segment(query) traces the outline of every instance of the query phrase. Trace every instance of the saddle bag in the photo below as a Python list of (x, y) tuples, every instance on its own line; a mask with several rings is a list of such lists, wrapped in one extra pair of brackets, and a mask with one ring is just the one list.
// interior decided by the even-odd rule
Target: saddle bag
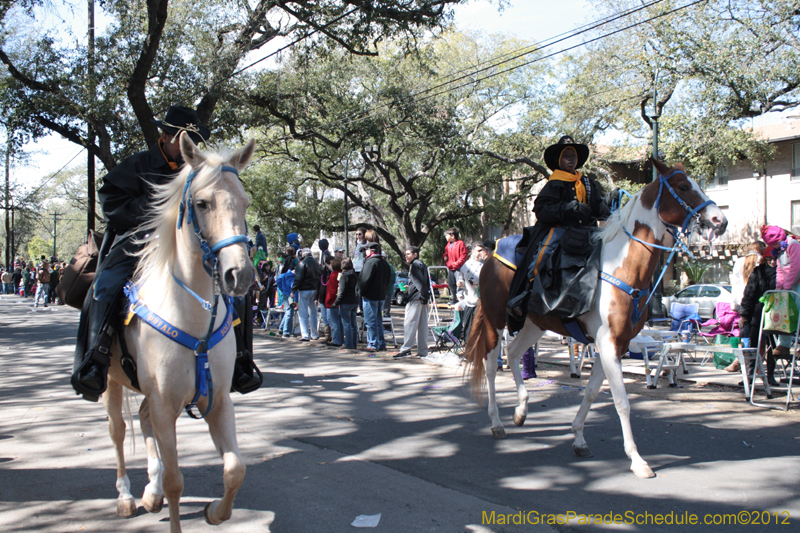
[(539, 268), (539, 275), (534, 280), (528, 304), (528, 311), (537, 314), (569, 319), (576, 318), (592, 309), (596, 300), (602, 250), (600, 244), (591, 243), (594, 228), (569, 228), (560, 239), (558, 247)]
[(57, 294), (65, 304), (77, 309), (82, 309), (84, 300), (92, 284), (97, 267), (99, 251), (105, 234), (91, 230), (87, 242), (79, 247), (75, 255), (65, 269), (56, 289)]

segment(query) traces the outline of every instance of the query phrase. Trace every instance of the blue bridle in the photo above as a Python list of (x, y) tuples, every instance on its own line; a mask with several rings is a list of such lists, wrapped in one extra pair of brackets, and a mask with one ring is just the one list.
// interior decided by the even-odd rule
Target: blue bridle
[[(717, 205), (711, 200), (707, 200), (693, 209), (681, 198), (667, 182), (670, 178), (679, 173), (686, 174), (682, 171), (676, 170), (666, 176), (659, 174), (659, 189), (655, 204), (655, 208), (659, 219), (666, 227), (667, 232), (673, 236), (675, 243), (672, 248), (646, 242), (634, 236), (623, 226), (623, 230), (628, 237), (648, 247), (670, 251), (670, 255), (654, 285), (657, 287), (678, 250), (684, 250), (693, 260), (694, 258), (687, 244), (681, 241), (681, 237), (688, 239), (700, 218), (699, 212), (709, 205)], [(645, 289), (635, 289), (621, 280), (605, 272), (600, 272), (600, 279), (616, 287), (630, 295), (633, 301), (632, 321), (634, 325), (638, 323), (642, 314), (639, 309), (639, 302), (642, 297), (647, 297), (644, 308), (646, 308), (653, 295), (650, 285)], [(684, 208), (687, 214), (680, 229), (665, 222), (660, 216), (659, 209), (664, 189), (668, 190), (680, 205)], [(616, 203), (617, 210), (621, 204), (623, 192), (631, 197), (629, 193), (621, 191)]]
[[(214, 294), (213, 304), (203, 299), (172, 273), (174, 281), (196, 299), (211, 314), (209, 326), (204, 339), (199, 339), (182, 331), (154, 313), (139, 299), (136, 287), (130, 281), (125, 288), (125, 293), (131, 305), (130, 310), (155, 329), (169, 338), (194, 351), (196, 358), (196, 392), (190, 404), (184, 407), (190, 418), (203, 418), (208, 414), (213, 403), (213, 384), (208, 362), (208, 351), (223, 340), (234, 324), (236, 316), (231, 297), (224, 296), (227, 315), (222, 325), (214, 332), (220, 293), (217, 290), (219, 286), (219, 277), (217, 253), (224, 248), (239, 243), (248, 243), (247, 235), (237, 235), (223, 239), (210, 246), (202, 233), (195, 211), (193, 197), (189, 186), (200, 170), (193, 170), (187, 177), (181, 199), (177, 229), (182, 229), (184, 214), (188, 216), (203, 253), (202, 263), (205, 270), (212, 279)], [(201, 396), (208, 396), (207, 408), (201, 415), (195, 415), (193, 410)], [(221, 172), (230, 172), (238, 176), (238, 170), (230, 166), (221, 166)], [(245, 232), (247, 227), (245, 220)]]

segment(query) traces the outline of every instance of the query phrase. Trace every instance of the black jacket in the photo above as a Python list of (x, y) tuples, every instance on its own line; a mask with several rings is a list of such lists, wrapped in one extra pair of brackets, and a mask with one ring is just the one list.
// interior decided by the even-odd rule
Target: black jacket
[(362, 298), (373, 301), (384, 301), (386, 298), (386, 292), (391, 273), (388, 263), (381, 255), (374, 254), (365, 260), (362, 270), (358, 279), (358, 290), (357, 294)]
[(740, 306), (739, 311), (740, 316), (753, 328), (758, 331), (760, 324), (761, 315), (764, 304), (759, 302), (759, 298), (768, 290), (775, 290), (776, 284), (776, 267), (767, 264), (757, 265), (751, 274), (746, 285)]
[[(159, 145), (155, 144), (147, 151), (135, 154), (127, 158), (103, 177), (103, 185), (97, 192), (107, 224), (117, 235), (121, 235), (137, 227), (144, 221), (146, 212), (153, 202), (153, 185), (166, 183), (175, 177), (178, 171), (172, 169), (162, 153)], [(178, 167), (183, 163), (179, 160)]]
[(358, 273), (353, 269), (342, 271), (339, 281), (337, 296), (335, 302), (333, 303), (333, 307), (337, 307), (341, 305), (354, 305), (358, 304), (358, 298), (356, 294), (356, 291), (358, 279)]
[[(317, 299), (319, 302), (324, 303), (326, 298), (327, 287), (327, 283), (330, 277), (332, 272), (328, 265), (322, 264), (321, 269), (320, 281), (318, 290)], [(324, 260), (324, 254), (323, 257)]]
[(430, 299), (430, 280), (428, 268), (421, 260), (415, 259), (411, 264), (409, 274), (409, 280), (407, 292), (407, 297), (408, 301), (412, 301), (421, 300), (422, 304), (427, 304)]
[(312, 255), (308, 254), (299, 262), (295, 272), (295, 280), (292, 289), (293, 292), (298, 291), (303, 291), (312, 290), (317, 291), (319, 287), (321, 271), (319, 265)]
[(605, 220), (610, 215), (610, 211), (603, 198), (603, 192), (594, 180), (583, 175), (582, 179), (587, 191), (587, 203), (591, 210), (592, 219), (586, 220), (579, 220), (575, 213), (569, 207), (570, 203), (578, 197), (573, 183), (559, 180), (549, 180), (535, 199), (533, 211), (537, 218), (536, 226), (569, 226), (573, 227), (582, 226), (597, 226), (596, 219)]

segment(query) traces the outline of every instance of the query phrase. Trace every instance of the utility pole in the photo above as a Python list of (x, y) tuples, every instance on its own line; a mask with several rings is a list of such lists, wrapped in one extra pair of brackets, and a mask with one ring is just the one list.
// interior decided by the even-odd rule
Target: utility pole
[(56, 244), (57, 238), (57, 217), (62, 215), (54, 211), (53, 213), (53, 246), (52, 257), (56, 258), (58, 257), (56, 252), (57, 248)]
[(11, 228), (10, 219), (10, 164), (11, 140), (10, 135), (9, 137), (5, 156), (5, 185), (4, 198), (5, 220), (5, 231), (6, 235), (5, 246), (5, 263), (7, 268), (10, 268), (13, 262), (12, 253)]
[[(87, 202), (88, 206), (87, 215), (87, 234), (95, 229), (95, 158), (91, 146), (94, 144), (95, 136), (91, 123), (87, 120), (87, 143), (86, 143), (88, 158), (87, 163)], [(89, 97), (88, 101), (90, 106), (94, 103), (96, 98), (94, 76), (95, 59), (94, 26), (94, 0), (88, 0), (88, 48), (87, 77), (89, 93)], [(87, 114), (91, 117), (91, 111)], [(55, 245), (55, 235), (54, 237), (54, 247)]]

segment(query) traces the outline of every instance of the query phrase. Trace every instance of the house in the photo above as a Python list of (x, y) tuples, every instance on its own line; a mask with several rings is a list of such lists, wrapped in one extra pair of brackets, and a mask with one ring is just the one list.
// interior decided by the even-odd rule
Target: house
[(775, 157), (762, 169), (754, 171), (748, 161), (738, 162), (729, 169), (721, 168), (711, 183), (707, 184), (706, 192), (724, 212), (729, 221), (728, 231), (722, 238), (722, 242), (743, 245), (760, 238), (759, 229), (762, 224), (777, 225), (800, 235), (800, 120), (788, 120), (781, 123), (754, 127), (754, 133), (767, 140), (775, 148)]

